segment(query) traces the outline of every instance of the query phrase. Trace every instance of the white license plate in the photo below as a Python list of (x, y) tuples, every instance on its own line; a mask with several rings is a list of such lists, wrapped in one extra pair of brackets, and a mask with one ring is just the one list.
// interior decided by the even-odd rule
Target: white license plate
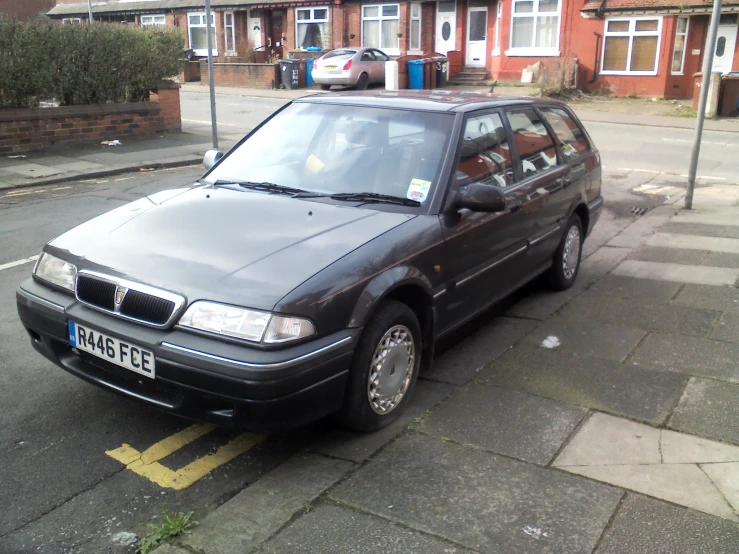
[(69, 343), (72, 347), (89, 353), (114, 364), (150, 378), (155, 378), (155, 358), (153, 352), (106, 335), (96, 330), (81, 326), (70, 320), (68, 324), (69, 334)]
[(329, 71), (334, 71), (338, 69), (338, 67), (336, 66), (325, 66), (325, 69)]

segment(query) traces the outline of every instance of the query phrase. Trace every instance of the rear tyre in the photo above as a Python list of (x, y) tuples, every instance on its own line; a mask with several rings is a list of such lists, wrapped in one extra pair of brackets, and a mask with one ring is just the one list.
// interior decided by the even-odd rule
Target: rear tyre
[(321, 84), (320, 87), (321, 90), (326, 91), (330, 90), (331, 89), (331, 85), (327, 84)]
[(583, 240), (583, 230), (582, 223), (579, 217), (573, 214), (566, 224), (565, 231), (553, 258), (553, 264), (546, 276), (549, 286), (554, 290), (561, 291), (569, 289), (574, 283), (579, 271)]
[(417, 317), (409, 307), (398, 301), (388, 301), (382, 304), (366, 326), (354, 355), (342, 407), (335, 418), (339, 424), (351, 430), (366, 433), (385, 427), (397, 419), (405, 409), (414, 388), (419, 371), (422, 351), (422, 333)]
[(359, 77), (356, 87), (357, 90), (365, 90), (368, 88), (369, 82), (369, 78), (367, 73), (362, 73)]

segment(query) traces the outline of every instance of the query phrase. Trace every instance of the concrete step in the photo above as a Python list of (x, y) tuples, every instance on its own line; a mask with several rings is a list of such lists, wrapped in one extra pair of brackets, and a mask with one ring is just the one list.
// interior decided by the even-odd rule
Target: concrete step
[(487, 70), (483, 67), (480, 68), (476, 67), (470, 67), (464, 66), (466, 67), (463, 67), (461, 72), (464, 73), (479, 73), (487, 75)]

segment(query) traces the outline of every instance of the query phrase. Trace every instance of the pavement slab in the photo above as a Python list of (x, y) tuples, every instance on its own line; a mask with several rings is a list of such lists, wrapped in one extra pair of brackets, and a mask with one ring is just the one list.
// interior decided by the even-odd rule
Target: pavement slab
[(727, 226), (735, 226), (739, 227), (739, 219), (736, 218), (739, 214), (739, 210), (728, 208), (718, 209), (714, 206), (712, 209), (704, 207), (698, 207), (690, 211), (682, 211), (677, 214), (672, 221), (675, 223), (684, 223), (705, 224)]
[(684, 249), (652, 246), (646, 246), (631, 254), (628, 259), (632, 260), (647, 261), (663, 263), (671, 263), (693, 265), (700, 265), (706, 256), (706, 252), (699, 250)]
[(635, 494), (627, 494), (611, 526), (606, 532), (595, 554), (680, 554), (684, 553), (697, 554), (736, 554), (739, 541), (739, 525), (733, 522)]
[(232, 554), (237, 547), (240, 552), (249, 552), (267, 539), (324, 491), (343, 477), (354, 466), (350, 462), (328, 458), (314, 454), (300, 454), (293, 457), (232, 498), (200, 523), (195, 532), (181, 537), (176, 543), (189, 549), (201, 550), (210, 554)]
[(739, 268), (739, 254), (715, 252), (709, 252), (700, 264), (717, 267), (730, 268)]
[(711, 336), (712, 340), (717, 340), (736, 343), (739, 342), (739, 311), (736, 312), (724, 313), (719, 320), (716, 325)]
[(570, 290), (559, 292), (550, 292), (540, 291), (530, 295), (518, 302), (507, 311), (507, 315), (543, 321), (579, 294), (612, 270), (616, 266), (632, 252), (627, 248), (618, 248), (604, 247), (582, 262), (576, 282)]
[(399, 553), (420, 554), (461, 554), (473, 552), (443, 540), (417, 531), (413, 531), (381, 518), (333, 505), (322, 505), (302, 516), (270, 540), (259, 550), (259, 554), (285, 554), (289, 552), (304, 554), (325, 554), (338, 552), (356, 554)]
[(709, 237), (693, 235), (687, 235), (671, 233), (656, 233), (648, 239), (647, 245), (655, 246), (694, 249), (708, 251), (720, 252), (739, 253), (739, 240), (730, 238), (716, 237)]
[(502, 354), (536, 326), (538, 322), (519, 318), (505, 317), (497, 317), (491, 322), (485, 325), (439, 356), (434, 360), (431, 368), (421, 375), (422, 378), (459, 385), (463, 385), (476, 377), (481, 367)]
[(682, 283), (690, 283), (719, 286), (733, 286), (739, 277), (739, 270), (731, 268), (711, 267), (711, 266), (653, 262), (634, 260), (627, 260), (614, 269), (614, 274), (638, 278), (651, 279)]
[(309, 447), (312, 452), (361, 463), (401, 432), (414, 418), (418, 418), (458, 388), (454, 385), (419, 379), (406, 410), (397, 420), (390, 425), (378, 431), (371, 433), (356, 433), (339, 429), (333, 429), (321, 437)]
[(492, 554), (566, 552), (570, 554), (591, 553), (623, 493), (615, 488), (472, 448), (410, 432), (393, 442), (376, 457), (329, 493), (331, 498), (409, 527), (439, 536), (471, 549)]
[[(646, 425), (603, 414), (594, 414), (580, 429), (556, 459), (553, 465), (566, 471), (646, 494), (734, 521), (739, 521), (738, 517), (727, 501), (718, 484), (713, 482), (700, 467), (699, 463), (721, 462), (739, 458), (739, 449), (691, 436), (680, 437), (669, 431), (667, 437), (663, 436), (663, 431)], [(667, 458), (662, 451), (663, 439), (667, 441)], [(738, 472), (733, 475), (733, 479), (739, 479)]]
[(437, 408), (415, 429), (441, 438), (448, 438), (460, 443), (469, 444), (508, 456), (546, 466), (585, 415), (587, 409), (531, 395), (481, 384), (470, 384), (461, 389)]
[(552, 350), (520, 344), (492, 363), (480, 373), (479, 382), (564, 401), (574, 404), (654, 423), (663, 423), (681, 395), (687, 380), (685, 376), (667, 372), (651, 371), (628, 364), (621, 364), (611, 361), (580, 357), (570, 352)]
[(610, 240), (606, 246), (626, 248), (634, 250), (643, 246), (656, 230), (669, 221), (672, 216), (679, 210), (672, 206), (660, 206), (651, 211), (636, 221), (622, 232)]
[(629, 360), (632, 364), (643, 367), (680, 373), (690, 375), (708, 377), (731, 382), (739, 382), (739, 344), (706, 339), (689, 337), (684, 335), (670, 334), (650, 333), (637, 347)]
[(556, 348), (572, 351), (581, 356), (608, 359), (622, 362), (648, 332), (641, 329), (603, 324), (578, 317), (574, 318), (570, 317), (555, 316), (546, 321), (523, 339), (524, 343), (547, 348), (554, 348), (553, 344), (557, 344)]
[(591, 293), (609, 297), (617, 297), (640, 301), (667, 303), (672, 300), (681, 287), (680, 283), (673, 283), (657, 280), (644, 279), (608, 274), (591, 286), (587, 291)]
[(735, 462), (729, 463), (714, 463), (701, 465), (701, 468), (708, 477), (722, 493), (723, 495), (730, 504), (735, 512), (739, 513), (739, 463)]
[(35, 163), (28, 163), (12, 166), (8, 169), (14, 173), (26, 178), (37, 178), (48, 177), (59, 174), (64, 172), (64, 171), (53, 166), (48, 166)]
[(719, 311), (698, 309), (690, 307), (633, 300), (625, 298), (610, 298), (587, 292), (570, 302), (562, 311), (561, 315), (570, 318), (577, 318), (586, 321), (594, 321), (615, 326), (628, 327), (667, 333), (676, 333), (698, 337), (707, 337), (721, 314)]
[(663, 233), (665, 233), (714, 237), (722, 237), (727, 228), (726, 226), (703, 223), (682, 222), (676, 221), (669, 221), (659, 230)]
[(739, 445), (739, 428), (736, 423), (739, 419), (739, 385), (725, 383), (708, 379), (691, 378), (679, 403), (669, 421), (669, 426), (674, 429), (729, 442)]
[(680, 291), (674, 300), (674, 304), (702, 309), (720, 311), (735, 311), (739, 312), (739, 289), (731, 287), (717, 287), (706, 285), (686, 284)]

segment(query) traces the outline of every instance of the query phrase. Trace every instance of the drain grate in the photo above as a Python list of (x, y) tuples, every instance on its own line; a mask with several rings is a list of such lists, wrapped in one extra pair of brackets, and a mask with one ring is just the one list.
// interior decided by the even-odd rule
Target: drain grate
[(629, 210), (630, 213), (639, 216), (643, 215), (649, 211), (651, 209), (648, 207), (643, 207), (632, 206)]

